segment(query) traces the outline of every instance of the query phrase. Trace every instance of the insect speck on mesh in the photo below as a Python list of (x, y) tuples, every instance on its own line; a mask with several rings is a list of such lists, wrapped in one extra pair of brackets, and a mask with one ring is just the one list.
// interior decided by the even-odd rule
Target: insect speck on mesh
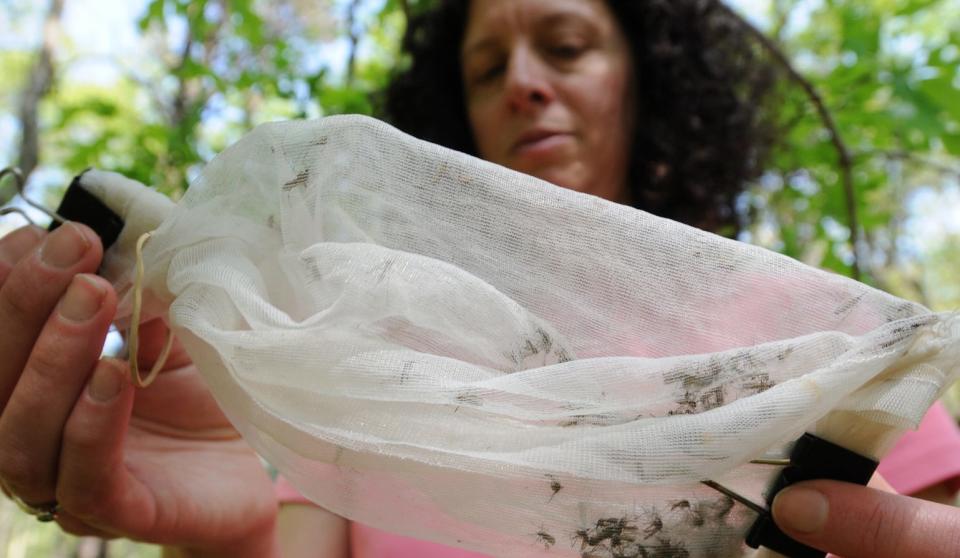
[(549, 534), (542, 529), (536, 533), (537, 541), (539, 543), (543, 543), (545, 550), (556, 543), (555, 537)]
[(551, 495), (547, 502), (549, 504), (556, 495), (563, 487), (553, 474), (549, 474), (544, 475), (550, 480), (550, 485)]

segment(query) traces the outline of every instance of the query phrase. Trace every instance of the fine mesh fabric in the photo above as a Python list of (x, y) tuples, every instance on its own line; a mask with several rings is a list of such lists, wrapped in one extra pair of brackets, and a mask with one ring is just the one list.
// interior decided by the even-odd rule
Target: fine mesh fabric
[(222, 407), (250, 444), (313, 501), (336, 513), (386, 530), (506, 557), (549, 556), (738, 556), (755, 513), (698, 481), (712, 479), (760, 503), (779, 467), (749, 463), (750, 459), (783, 457), (805, 430), (877, 460), (904, 429), (915, 427), (929, 406), (957, 376), (959, 326), (956, 315), (939, 313), (763, 249), (723, 238), (543, 181), (419, 140), (367, 117), (345, 116), (263, 125), (213, 160), (155, 232), (144, 253), (149, 295), (167, 316)]

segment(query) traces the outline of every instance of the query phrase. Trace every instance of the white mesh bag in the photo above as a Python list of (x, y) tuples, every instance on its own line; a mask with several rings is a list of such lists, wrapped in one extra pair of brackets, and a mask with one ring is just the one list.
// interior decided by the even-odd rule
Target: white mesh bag
[(339, 514), (387, 530), (502, 556), (732, 556), (744, 551), (743, 538), (757, 514), (700, 482), (709, 478), (759, 503), (779, 468), (749, 461), (786, 455), (791, 442), (808, 431), (876, 460), (905, 428), (913, 428), (945, 387), (957, 377), (957, 316), (936, 313), (845, 278), (808, 267), (785, 257), (545, 182), (407, 136), (371, 118), (348, 116), (264, 125), (212, 161), (175, 209), (107, 173), (89, 172), (84, 183), (125, 215), (129, 224), (107, 263), (118, 286), (127, 291), (132, 239), (142, 230), (157, 227), (143, 254), (152, 309), (164, 312), (231, 420), (252, 445), (313, 501)]

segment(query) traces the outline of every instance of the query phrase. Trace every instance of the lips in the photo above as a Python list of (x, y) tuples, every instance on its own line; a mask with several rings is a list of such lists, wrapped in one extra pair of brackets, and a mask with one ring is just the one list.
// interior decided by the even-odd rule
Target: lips
[(560, 146), (568, 140), (572, 135), (568, 132), (545, 129), (532, 129), (521, 134), (510, 150), (512, 153), (518, 155), (526, 153), (537, 153), (543, 151), (548, 151)]

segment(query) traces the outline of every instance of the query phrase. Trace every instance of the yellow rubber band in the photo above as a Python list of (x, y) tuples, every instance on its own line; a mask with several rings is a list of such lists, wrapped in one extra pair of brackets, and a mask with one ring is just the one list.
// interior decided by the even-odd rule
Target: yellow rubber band
[(172, 332), (168, 328), (165, 344), (151, 370), (145, 378), (141, 377), (137, 360), (139, 347), (139, 327), (142, 308), (142, 296), (144, 272), (143, 257), (142, 253), (144, 244), (152, 235), (148, 231), (139, 237), (136, 246), (136, 265), (133, 289), (133, 304), (130, 330), (128, 338), (128, 357), (132, 383), (136, 386), (142, 388), (148, 387), (155, 379), (164, 366), (172, 348), (174, 338)]

